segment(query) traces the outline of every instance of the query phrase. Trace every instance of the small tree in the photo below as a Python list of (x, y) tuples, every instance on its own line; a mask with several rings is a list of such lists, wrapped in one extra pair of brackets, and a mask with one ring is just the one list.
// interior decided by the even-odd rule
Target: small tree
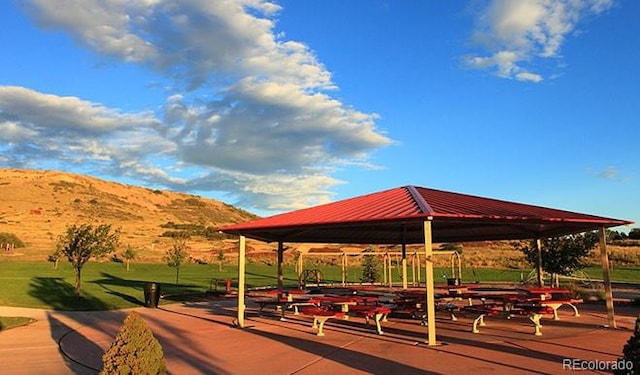
[(623, 349), (623, 358), (617, 361), (618, 364), (624, 365), (624, 369), (617, 369), (613, 374), (620, 375), (636, 375), (640, 374), (640, 314), (636, 321), (634, 332), (627, 342)]
[(63, 255), (67, 257), (74, 270), (75, 278), (75, 293), (79, 296), (81, 289), (81, 273), (83, 265), (92, 258), (100, 258), (113, 252), (116, 248), (119, 240), (120, 230), (111, 231), (111, 225), (104, 224), (94, 227), (88, 224), (84, 224), (79, 226), (75, 225), (68, 226), (65, 233), (59, 236), (57, 245)]
[[(379, 281), (379, 271), (378, 273), (379, 265), (379, 261), (375, 254), (364, 254), (362, 261), (362, 274), (360, 280), (361, 283), (375, 283)], [(369, 253), (373, 252), (373, 248), (369, 247), (363, 253)]]
[(61, 248), (57, 245), (55, 250), (49, 255), (47, 257), (47, 261), (53, 263), (54, 265), (54, 269), (58, 269), (59, 260), (62, 258), (63, 254)]
[[(542, 240), (541, 253), (542, 269), (547, 272), (554, 274), (565, 275), (570, 275), (577, 270), (586, 266), (585, 260), (598, 241), (598, 237), (596, 233), (592, 232), (587, 233), (568, 235), (560, 237), (547, 238)], [(525, 255), (527, 260), (533, 267), (537, 267), (538, 258), (538, 254), (536, 245), (533, 241), (528, 244), (516, 244), (516, 248), (519, 248)]]
[(126, 318), (121, 328), (114, 341), (102, 357), (103, 363), (103, 368), (100, 375), (124, 374), (166, 374), (166, 364), (162, 348), (160, 344), (151, 331), (137, 312), (132, 311)]
[(137, 252), (131, 245), (127, 245), (127, 246), (123, 252), (122, 251), (122, 256), (125, 260), (126, 264), (126, 270), (129, 271), (130, 269), (130, 262), (134, 260), (137, 256)]
[(188, 236), (183, 234), (174, 237), (172, 247), (166, 251), (165, 260), (168, 266), (176, 269), (176, 286), (179, 282), (179, 274), (180, 268), (185, 262), (188, 258), (188, 254), (186, 251), (186, 243)]
[(222, 270), (222, 266), (225, 259), (225, 253), (223, 249), (218, 249), (217, 254), (217, 259), (219, 267), (219, 271), (221, 272)]

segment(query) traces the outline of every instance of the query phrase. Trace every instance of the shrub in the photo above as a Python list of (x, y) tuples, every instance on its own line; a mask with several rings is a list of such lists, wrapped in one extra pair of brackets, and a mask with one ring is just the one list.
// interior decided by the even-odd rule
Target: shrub
[(615, 370), (613, 374), (619, 375), (636, 374), (640, 374), (640, 316), (637, 317), (634, 332), (627, 342), (623, 349), (623, 357), (616, 363), (625, 364), (624, 368)]
[(103, 368), (100, 375), (123, 374), (166, 374), (166, 364), (162, 348), (160, 344), (137, 312), (133, 311), (127, 317), (113, 343), (103, 356)]

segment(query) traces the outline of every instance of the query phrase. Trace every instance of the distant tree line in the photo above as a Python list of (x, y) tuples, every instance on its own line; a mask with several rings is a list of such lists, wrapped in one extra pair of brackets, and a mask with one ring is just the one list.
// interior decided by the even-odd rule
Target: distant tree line
[(632, 240), (640, 240), (640, 228), (632, 228), (628, 234), (620, 231), (610, 230), (606, 231), (607, 238), (607, 242), (621, 241), (629, 239)]
[(25, 246), (23, 242), (13, 233), (0, 232), (0, 245), (4, 245), (3, 248), (5, 248), (8, 244), (12, 248), (20, 248)]
[(209, 240), (216, 240), (231, 239), (235, 237), (224, 233), (220, 233), (217, 229), (212, 226), (207, 226), (196, 224), (179, 224), (171, 222), (164, 223), (159, 226), (168, 229), (175, 229), (166, 231), (161, 234), (161, 237), (168, 237), (173, 238), (199, 236), (204, 237)]

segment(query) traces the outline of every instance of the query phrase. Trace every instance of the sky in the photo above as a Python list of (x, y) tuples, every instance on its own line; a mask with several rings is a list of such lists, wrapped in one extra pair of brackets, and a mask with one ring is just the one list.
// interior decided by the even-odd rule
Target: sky
[(413, 185), (640, 222), (640, 22), (640, 2), (632, 0), (483, 0), (466, 1), (298, 0), (275, 1), (253, 0), (27, 0), (0, 2), (0, 167), (68, 171), (138, 186), (186, 192), (223, 201), (264, 216), (407, 185)]

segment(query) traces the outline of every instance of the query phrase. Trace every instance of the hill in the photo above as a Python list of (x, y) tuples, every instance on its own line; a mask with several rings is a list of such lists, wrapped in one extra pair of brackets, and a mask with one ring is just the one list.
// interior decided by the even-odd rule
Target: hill
[[(87, 223), (96, 224), (106, 223), (122, 229), (121, 239), (122, 247), (129, 245), (137, 249), (140, 262), (159, 262), (174, 241), (168, 235), (172, 232), (188, 230), (192, 235), (187, 244), (189, 254), (196, 260), (214, 263), (220, 249), (230, 258), (237, 255), (237, 240), (224, 238), (216, 233), (216, 229), (225, 225), (255, 219), (256, 215), (215, 200), (177, 192), (155, 190), (106, 181), (88, 176), (54, 171), (0, 169), (0, 232), (15, 234), (26, 246), (9, 251), (0, 249), (0, 259), (33, 260), (43, 260), (53, 251), (57, 237), (62, 234), (67, 225)], [(463, 243), (463, 262), (465, 267), (495, 267), (524, 269), (529, 268), (521, 252), (514, 249), (508, 241)], [(611, 263), (617, 267), (640, 266), (640, 247), (634, 243), (609, 245)], [(360, 252), (367, 246), (348, 246), (337, 244), (287, 244), (285, 248), (303, 253), (340, 252)], [(247, 252), (253, 259), (271, 263), (275, 261), (275, 245), (248, 240)], [(400, 246), (376, 246), (377, 251), (400, 251)], [(598, 248), (594, 250), (589, 263), (598, 265), (600, 261)], [(448, 257), (438, 257), (435, 264), (446, 267), (451, 263)], [(421, 246), (409, 246), (408, 252), (422, 252)], [(292, 251), (286, 251), (286, 260), (294, 255)], [(319, 257), (309, 257), (309, 262), (313, 263)]]
[(255, 219), (255, 215), (222, 202), (193, 195), (168, 191), (154, 190), (107, 181), (83, 175), (54, 171), (0, 169), (0, 232), (14, 233), (26, 246), (9, 251), (1, 250), (3, 257), (11, 256), (23, 260), (43, 260), (54, 248), (56, 239), (69, 224), (111, 224), (122, 229), (121, 241), (123, 246), (129, 245), (138, 249), (141, 261), (158, 261), (172, 244), (172, 238), (166, 236), (169, 232), (187, 229), (194, 233), (207, 234), (210, 238), (200, 235), (192, 236), (188, 243), (190, 253), (195, 259), (210, 260), (220, 248), (230, 253), (237, 250), (236, 240), (211, 239), (216, 233), (215, 229), (225, 225)]

